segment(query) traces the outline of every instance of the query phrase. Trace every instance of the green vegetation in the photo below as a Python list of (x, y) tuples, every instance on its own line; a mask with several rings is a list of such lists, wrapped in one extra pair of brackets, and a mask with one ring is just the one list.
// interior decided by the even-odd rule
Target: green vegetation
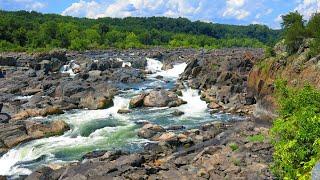
[(241, 164), (241, 160), (239, 159), (232, 159), (233, 164), (236, 166), (240, 166)]
[(310, 45), (310, 57), (313, 57), (319, 54), (320, 54), (320, 13), (315, 13), (310, 19), (307, 23), (303, 20), (303, 16), (297, 12), (292, 12), (288, 14), (283, 16), (282, 17), (283, 21), (282, 26), (284, 30), (284, 33), (285, 43), (287, 47), (287, 52), (288, 50), (289, 54), (293, 54), (297, 52), (299, 48), (303, 43), (304, 39), (309, 39), (311, 40)]
[(280, 107), (279, 114), (279, 118), (275, 120), (271, 132), (275, 149), (274, 156), (273, 173), (281, 179), (310, 179), (310, 172), (316, 163), (320, 158), (320, 91), (308, 85), (301, 89), (288, 88), (284, 82), (277, 82), (276, 85), (278, 99), (278, 103)]
[(250, 142), (263, 142), (265, 138), (264, 135), (260, 134), (256, 135), (255, 135), (247, 137), (247, 140)]
[(229, 146), (232, 150), (233, 151), (235, 151), (239, 149), (238, 145), (235, 143), (230, 143)]
[(204, 47), (210, 49), (229, 47), (262, 47), (273, 46), (280, 36), (281, 31), (277, 30), (271, 30), (267, 26), (257, 25), (241, 26), (206, 23), (198, 21), (194, 22), (184, 18), (177, 18), (177, 19), (162, 17), (139, 18), (131, 17), (122, 19), (118, 18), (105, 18), (93, 19), (69, 17), (52, 14), (43, 14), (35, 12), (18, 11), (16, 12), (0, 11), (0, 51), (23, 51), (46, 50), (54, 48), (64, 48), (72, 50), (103, 49), (112, 47), (117, 48), (145, 48), (155, 46), (162, 46), (170, 48), (181, 47), (190, 47), (197, 48)]

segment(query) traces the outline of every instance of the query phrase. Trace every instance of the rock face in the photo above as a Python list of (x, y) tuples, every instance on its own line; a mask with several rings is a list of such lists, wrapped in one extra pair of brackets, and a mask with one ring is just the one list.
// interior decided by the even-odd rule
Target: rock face
[(165, 90), (161, 90), (159, 91), (152, 91), (145, 97), (143, 101), (143, 105), (146, 107), (165, 107), (167, 106), (174, 107), (187, 103), (180, 99), (179, 99), (177, 95), (172, 92), (170, 92)]
[(248, 94), (252, 94), (257, 101), (255, 112), (255, 116), (259, 117), (272, 120), (277, 116), (276, 110), (277, 106), (275, 99), (272, 94), (274, 93), (275, 87), (274, 83), (276, 79), (280, 79), (287, 80), (288, 84), (293, 87), (301, 87), (308, 83), (312, 85), (318, 89), (320, 89), (320, 70), (319, 64), (320, 56), (315, 57), (310, 59), (308, 56), (309, 49), (304, 45), (301, 46), (300, 53), (290, 56), (282, 50), (285, 48), (280, 48), (279, 45), (274, 48), (277, 53), (276, 57), (270, 57), (263, 60), (258, 63), (253, 69), (250, 73), (248, 80)]

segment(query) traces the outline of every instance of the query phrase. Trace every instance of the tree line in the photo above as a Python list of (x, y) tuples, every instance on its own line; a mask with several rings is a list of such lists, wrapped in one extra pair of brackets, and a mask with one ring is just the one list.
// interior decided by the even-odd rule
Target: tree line
[(117, 18), (102, 18), (96, 19), (78, 18), (53, 14), (43, 14), (36, 12), (18, 11), (14, 12), (6, 11), (0, 11), (0, 51), (21, 51), (46, 50), (54, 48), (64, 48), (72, 50), (103, 49), (112, 47), (117, 48), (145, 48), (155, 46), (162, 46), (170, 48), (181, 47), (205, 48), (212, 49), (228, 47), (262, 47), (271, 46), (277, 42), (281, 34), (281, 30), (274, 30), (262, 25), (256, 25), (242, 26), (207, 23), (198, 21), (193, 22), (185, 18), (152, 17), (148, 18), (139, 17)]

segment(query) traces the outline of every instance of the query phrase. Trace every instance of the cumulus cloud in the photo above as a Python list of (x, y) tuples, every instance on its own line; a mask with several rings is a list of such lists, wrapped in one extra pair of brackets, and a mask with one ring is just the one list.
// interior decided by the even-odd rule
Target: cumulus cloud
[(62, 12), (62, 15), (68, 15), (82, 17), (82, 16), (90, 18), (96, 18), (97, 14), (95, 13), (99, 12), (100, 4), (94, 1), (88, 2), (81, 0), (80, 1), (76, 3), (72, 3), (71, 6), (70, 6)]
[(295, 10), (296, 10), (302, 14), (303, 14), (305, 18), (309, 19), (313, 13), (318, 12), (320, 12), (320, 0), (301, 0), (299, 4)]
[(243, 8), (245, 4), (245, 0), (227, 0), (227, 7), (224, 13), (223, 14), (224, 17), (228, 16), (233, 17), (240, 20), (245, 18), (250, 15), (250, 12), (244, 9)]
[(203, 6), (205, 2), (210, 0), (202, 0), (204, 1), (196, 0), (118, 0), (111, 2), (106, 0), (101, 2), (80, 0), (79, 2), (74, 3), (69, 7), (62, 12), (62, 15), (83, 16), (91, 18), (108, 17), (117, 17), (140, 16), (155, 16), (186, 17), (190, 17), (197, 16), (201, 10), (205, 11)]
[(249, 24), (253, 22), (268, 22), (266, 18), (273, 19), (274, 10), (272, 3), (276, 3), (274, 1), (258, 0), (183, 0), (77, 0), (63, 11), (61, 15), (68, 15), (72, 16), (93, 18), (108, 17), (119, 17), (121, 18), (130, 16), (141, 17), (159, 16), (176, 17), (185, 17), (192, 20), (197, 20), (209, 22), (217, 22), (237, 24)]

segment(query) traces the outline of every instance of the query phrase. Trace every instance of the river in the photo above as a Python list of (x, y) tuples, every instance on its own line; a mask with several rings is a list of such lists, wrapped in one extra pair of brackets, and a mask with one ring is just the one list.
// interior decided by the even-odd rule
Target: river
[[(62, 115), (46, 117), (47, 118), (39, 117), (33, 119), (42, 121), (63, 120), (69, 124), (71, 129), (60, 136), (52, 137), (31, 141), (20, 145), (10, 150), (0, 158), (0, 175), (10, 176), (12, 178), (22, 175), (27, 175), (37, 168), (43, 165), (62, 164), (80, 160), (83, 155), (89, 152), (97, 150), (113, 150), (118, 149), (131, 152), (139, 151), (143, 150), (144, 145), (150, 141), (137, 137), (137, 131), (141, 126), (138, 125), (140, 121), (148, 121), (166, 127), (174, 125), (183, 125), (188, 129), (195, 128), (204, 123), (214, 121), (225, 121), (236, 118), (228, 114), (219, 113), (215, 114), (210, 114), (206, 103), (200, 99), (199, 91), (186, 87), (182, 92), (182, 99), (188, 102), (187, 104), (174, 108), (144, 108), (136, 109), (128, 114), (118, 114), (117, 110), (128, 108), (130, 99), (139, 93), (149, 91), (155, 88), (160, 87), (167, 89), (173, 88), (174, 84), (187, 65), (186, 63), (176, 64), (174, 68), (166, 71), (162, 70), (162, 63), (154, 59), (147, 59), (147, 70), (152, 72), (144, 83), (131, 85), (122, 85), (124, 90), (118, 95), (114, 97), (114, 106), (108, 109), (102, 110), (73, 110)], [(183, 111), (185, 114), (177, 118), (171, 114), (176, 110)], [(156, 79), (158, 75), (163, 76), (163, 79)]]

